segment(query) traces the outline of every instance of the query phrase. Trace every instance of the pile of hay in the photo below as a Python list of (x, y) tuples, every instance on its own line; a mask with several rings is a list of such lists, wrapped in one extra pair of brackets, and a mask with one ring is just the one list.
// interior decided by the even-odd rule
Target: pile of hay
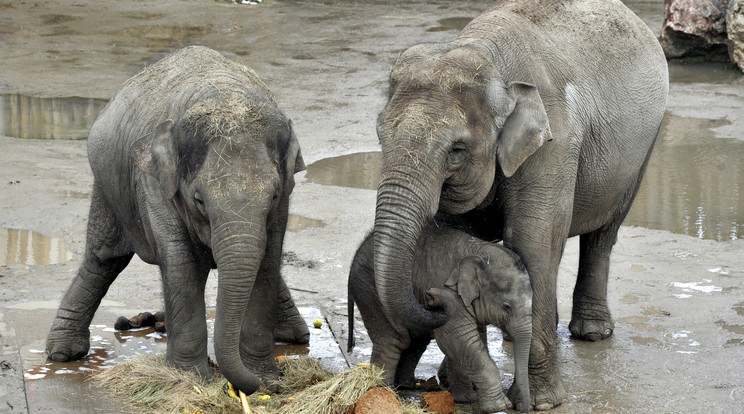
[[(192, 373), (181, 371), (168, 366), (162, 356), (141, 356), (95, 374), (92, 378), (103, 387), (124, 398), (126, 402), (135, 407), (146, 408), (149, 413), (242, 413), (239, 401), (227, 395), (222, 388), (226, 380), (217, 371), (213, 382), (203, 383)], [(356, 403), (363, 393), (372, 388), (382, 386), (382, 369), (372, 366), (353, 369), (335, 374), (322, 367), (318, 360), (305, 356), (294, 359), (284, 359), (278, 363), (281, 376), (275, 385), (278, 392), (270, 393), (264, 388), (248, 397), (253, 413), (302, 414), (343, 414)], [(403, 412), (409, 414), (427, 413), (415, 403), (402, 400)]]

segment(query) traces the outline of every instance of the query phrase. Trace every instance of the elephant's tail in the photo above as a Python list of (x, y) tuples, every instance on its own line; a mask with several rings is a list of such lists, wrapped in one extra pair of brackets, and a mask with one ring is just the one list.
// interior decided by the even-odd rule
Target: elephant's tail
[(349, 286), (348, 291), (348, 312), (347, 310), (348, 318), (348, 329), (347, 348), (347, 352), (351, 353), (355, 345), (354, 328), (354, 299), (351, 293), (351, 289)]

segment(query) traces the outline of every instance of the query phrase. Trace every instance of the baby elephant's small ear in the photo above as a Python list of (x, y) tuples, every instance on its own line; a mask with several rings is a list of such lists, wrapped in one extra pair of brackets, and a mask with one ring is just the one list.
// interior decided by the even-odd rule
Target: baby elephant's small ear
[(445, 283), (445, 285), (456, 290), (466, 306), (472, 313), (472, 304), (475, 299), (479, 298), (481, 289), (481, 285), (478, 276), (479, 272), (483, 271), (485, 264), (482, 258), (477, 256), (468, 256), (461, 259)]

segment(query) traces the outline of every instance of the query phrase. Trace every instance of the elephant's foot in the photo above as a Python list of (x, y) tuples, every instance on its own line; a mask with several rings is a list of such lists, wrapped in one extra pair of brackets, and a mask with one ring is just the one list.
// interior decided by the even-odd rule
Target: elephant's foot
[(214, 373), (209, 363), (209, 358), (206, 356), (193, 359), (178, 359), (166, 352), (166, 363), (170, 366), (183, 371), (196, 373), (204, 382), (208, 382), (212, 380), (214, 376)]
[(279, 371), (275, 361), (273, 349), (270, 350), (258, 351), (241, 347), (241, 359), (244, 366), (252, 373), (257, 376), (263, 385), (271, 391), (276, 391), (276, 382), (279, 378)]
[(614, 329), (614, 325), (608, 308), (606, 302), (598, 303), (575, 303), (572, 314), (572, 319), (569, 325), (569, 329), (573, 337), (580, 339), (591, 341), (599, 341), (609, 338), (612, 334)]
[(72, 330), (57, 326), (56, 320), (47, 338), (46, 347), (49, 358), (55, 361), (62, 362), (81, 359), (87, 355), (90, 348), (90, 333), (87, 329), (83, 331)]
[(483, 399), (479, 399), (479, 405), (481, 413), (490, 413), (506, 411), (507, 409), (511, 409), (513, 406), (512, 402), (505, 396), (503, 392), (499, 388), (500, 394), (493, 398)]
[[(548, 380), (541, 380), (534, 381), (533, 376), (530, 374), (530, 407), (536, 411), (547, 411), (560, 405), (565, 399), (567, 395), (562, 383), (557, 374), (553, 374)], [(506, 394), (517, 411), (522, 410), (524, 402), (520, 398), (520, 391), (515, 381), (511, 386)], [(537, 383), (542, 385), (533, 385)]]
[(396, 377), (394, 385), (395, 387), (396, 388), (409, 390), (416, 389), (416, 382), (415, 378), (411, 376), (412, 377), (400, 378)]
[(289, 321), (279, 322), (274, 331), (274, 340), (277, 342), (281, 342), (295, 344), (305, 344), (309, 343), (310, 335), (308, 327), (304, 320), (300, 316), (298, 321)]
[[(478, 398), (477, 394), (470, 381), (462, 381), (458, 379), (454, 381), (449, 384), (448, 390), (452, 395), (456, 403), (460, 403), (467, 404), (476, 402)], [(492, 412), (501, 411), (499, 410), (494, 410)]]
[(276, 326), (274, 332), (274, 341), (281, 342), (296, 344), (305, 344), (309, 343), (310, 335), (307, 324), (304, 319), (299, 313), (296, 307), (281, 311), (277, 318)]
[(248, 366), (249, 370), (253, 373), (259, 378), (262, 383), (269, 391), (274, 392), (278, 390), (276, 383), (280, 377), (278, 369), (275, 363), (272, 360), (271, 362), (263, 363), (252, 366)]

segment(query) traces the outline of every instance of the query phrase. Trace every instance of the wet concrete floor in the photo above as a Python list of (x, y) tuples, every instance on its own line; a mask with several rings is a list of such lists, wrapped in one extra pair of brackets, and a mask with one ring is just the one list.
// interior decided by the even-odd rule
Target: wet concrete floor
[[(492, 4), (486, 1), (444, 2), (305, 2), (270, 0), (253, 7), (214, 2), (146, 1), (133, 3), (109, 0), (48, 3), (41, 1), (0, 3), (0, 186), (0, 252), (4, 258), (0, 266), (0, 412), (124, 412), (126, 408), (86, 379), (88, 370), (102, 369), (137, 353), (163, 353), (167, 336), (144, 330), (118, 333), (111, 330), (115, 317), (162, 309), (158, 271), (135, 258), (110, 289), (91, 326), (92, 352), (84, 361), (66, 364), (49, 363), (43, 353), (45, 337), (61, 296), (78, 267), (83, 249), (91, 178), (82, 141), (94, 116), (127, 78), (168, 51), (189, 44), (206, 44), (253, 68), (263, 77), (294, 124), (308, 169), (297, 175), (285, 245), (283, 273), (308, 321), (320, 315), (328, 322), (312, 336), (310, 348), (294, 349), (320, 358), (335, 369), (368, 361), (372, 347), (360, 320), (355, 321), (357, 346), (349, 355), (343, 351), (348, 333), (346, 279), (353, 253), (373, 221), (379, 154), (374, 120), (384, 104), (388, 71), (398, 54), (413, 43), (451, 40), (468, 21)], [(744, 126), (744, 77), (729, 65), (670, 62), (671, 89), (667, 115), (639, 196), (620, 236), (612, 258), (609, 301), (617, 325), (613, 338), (596, 344), (571, 340), (567, 330), (571, 309), (571, 291), (577, 264), (577, 239), (569, 240), (559, 274), (559, 365), (569, 398), (554, 413), (650, 413), (741, 412), (744, 390), (744, 244), (741, 240)], [(495, 329), (489, 331), (490, 351), (500, 368), (505, 387), (512, 381), (510, 346)], [(663, 17), (662, 0), (626, 1), (657, 34)], [(424, 379), (434, 375), (441, 355), (432, 344), (416, 374)], [(216, 277), (209, 277), (206, 306), (215, 308)]]

